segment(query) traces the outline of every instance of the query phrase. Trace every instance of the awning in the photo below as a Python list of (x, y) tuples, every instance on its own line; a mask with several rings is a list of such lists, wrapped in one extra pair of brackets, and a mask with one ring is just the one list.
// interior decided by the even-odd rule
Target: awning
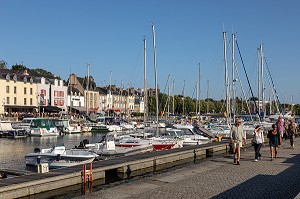
[(72, 107), (73, 110), (76, 110), (80, 112), (86, 112), (86, 107)]
[(60, 112), (62, 109), (56, 106), (41, 106), (38, 108), (42, 111), (40, 112)]
[(94, 110), (92, 111), (97, 110), (99, 109), (99, 107), (95, 107), (93, 108), (89, 108), (89, 110)]

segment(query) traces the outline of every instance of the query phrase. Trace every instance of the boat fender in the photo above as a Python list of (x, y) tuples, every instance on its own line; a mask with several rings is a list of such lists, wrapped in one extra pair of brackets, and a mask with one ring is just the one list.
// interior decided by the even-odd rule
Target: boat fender
[(39, 165), (41, 162), (41, 156), (38, 156), (37, 159), (37, 164)]
[(34, 153), (38, 153), (41, 152), (40, 149), (41, 148), (35, 148), (34, 151)]
[(56, 159), (57, 161), (61, 160), (61, 155), (59, 154), (57, 154)]

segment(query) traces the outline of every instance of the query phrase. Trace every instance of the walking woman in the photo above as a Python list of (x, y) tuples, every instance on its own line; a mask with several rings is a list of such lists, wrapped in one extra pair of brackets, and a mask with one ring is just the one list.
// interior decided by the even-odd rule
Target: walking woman
[(297, 126), (293, 119), (292, 120), (291, 118), (290, 123), (288, 126), (288, 133), (290, 140), (290, 145), (293, 149), (294, 147), (294, 139), (297, 132)]
[(255, 128), (254, 133), (253, 142), (255, 153), (255, 161), (258, 161), (256, 160), (261, 159), (260, 149), (264, 142), (264, 137), (262, 129), (263, 128), (259, 125), (258, 124)]
[(276, 160), (278, 153), (278, 146), (280, 143), (280, 134), (281, 133), (277, 132), (276, 125), (274, 124), (273, 123), (271, 131), (270, 129), (267, 136), (269, 139), (270, 150), (271, 156), (271, 161), (275, 160), (274, 159), (274, 155)]

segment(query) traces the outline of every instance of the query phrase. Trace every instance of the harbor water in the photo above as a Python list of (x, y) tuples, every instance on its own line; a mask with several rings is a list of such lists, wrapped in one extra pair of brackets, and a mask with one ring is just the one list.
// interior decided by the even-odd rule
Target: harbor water
[[(41, 137), (30, 137), (13, 139), (5, 138), (0, 138), (0, 169), (10, 169), (24, 171), (32, 170), (32, 168), (26, 166), (25, 159), (25, 155), (34, 151), (35, 148), (50, 148), (54, 146), (60, 146), (64, 145), (68, 149), (75, 148), (73, 147), (78, 146), (81, 141), (85, 139), (88, 139), (90, 143), (95, 143), (101, 141), (106, 134), (98, 133), (83, 133), (79, 134), (69, 134), (61, 136)], [(132, 132), (121, 132), (124, 133), (134, 133)], [(160, 131), (164, 131), (164, 129), (159, 129)]]

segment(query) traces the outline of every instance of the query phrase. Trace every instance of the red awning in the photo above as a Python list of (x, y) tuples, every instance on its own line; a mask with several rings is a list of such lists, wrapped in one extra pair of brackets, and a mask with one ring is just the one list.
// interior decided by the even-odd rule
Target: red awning
[(89, 108), (89, 110), (98, 110), (99, 108), (100, 107), (97, 107), (93, 108)]

